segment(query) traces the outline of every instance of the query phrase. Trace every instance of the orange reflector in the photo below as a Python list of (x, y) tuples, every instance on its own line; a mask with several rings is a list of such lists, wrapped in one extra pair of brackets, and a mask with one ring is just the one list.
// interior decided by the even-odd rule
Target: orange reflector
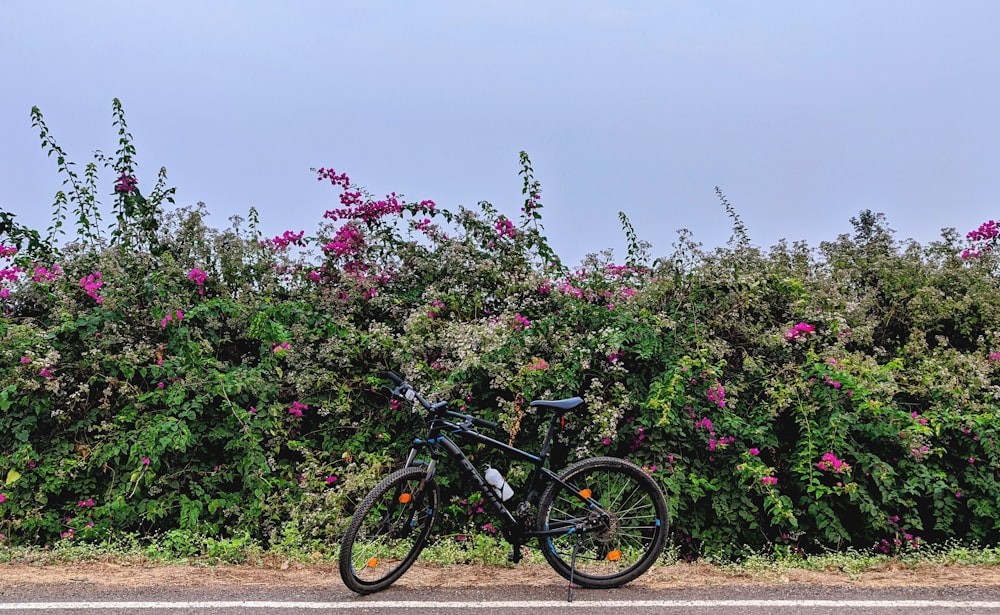
[(606, 559), (610, 561), (616, 561), (620, 560), (623, 555), (621, 551), (616, 549), (607, 554)]
[(588, 499), (592, 497), (592, 492), (589, 488), (585, 488), (579, 492), (580, 497), (584, 499)]
[(411, 502), (412, 500), (412, 495), (409, 493), (404, 493), (399, 496), (399, 502), (403, 504), (407, 504)]
[(366, 566), (369, 568), (374, 568), (377, 566), (379, 562), (378, 558), (373, 557), (366, 562)]

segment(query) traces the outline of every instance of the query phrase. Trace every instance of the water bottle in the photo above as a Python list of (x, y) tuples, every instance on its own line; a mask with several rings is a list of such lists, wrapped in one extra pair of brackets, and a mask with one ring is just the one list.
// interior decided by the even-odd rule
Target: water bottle
[(511, 498), (513, 494), (513, 490), (499, 471), (489, 466), (486, 466), (485, 479), (488, 484), (493, 487), (498, 497), (505, 502)]

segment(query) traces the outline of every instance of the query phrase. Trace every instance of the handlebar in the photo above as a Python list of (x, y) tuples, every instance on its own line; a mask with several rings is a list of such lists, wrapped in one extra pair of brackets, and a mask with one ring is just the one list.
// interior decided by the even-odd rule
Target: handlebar
[[(427, 401), (396, 373), (389, 371), (385, 375), (397, 386), (391, 393), (411, 401), (417, 400), (426, 410), (434, 410), (444, 407), (445, 403), (431, 404)], [(501, 426), (497, 423), (469, 415), (448, 410), (444, 410), (441, 414), (452, 417), (461, 419), (469, 426), (473, 426), (485, 428), (497, 431), (502, 431)]]

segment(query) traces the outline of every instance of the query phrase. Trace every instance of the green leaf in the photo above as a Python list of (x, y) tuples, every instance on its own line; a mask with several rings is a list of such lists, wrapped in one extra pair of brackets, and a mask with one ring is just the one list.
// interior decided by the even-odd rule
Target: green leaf
[(5, 483), (5, 486), (9, 486), (15, 483), (21, 476), (21, 474), (12, 468), (8, 473)]

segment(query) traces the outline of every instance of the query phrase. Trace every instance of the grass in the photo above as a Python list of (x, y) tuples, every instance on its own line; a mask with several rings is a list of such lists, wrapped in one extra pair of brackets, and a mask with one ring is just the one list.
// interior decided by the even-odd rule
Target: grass
[[(315, 545), (292, 547), (285, 544), (267, 550), (249, 538), (219, 539), (175, 531), (157, 537), (121, 536), (114, 541), (97, 544), (66, 540), (42, 547), (23, 547), (0, 545), (0, 564), (42, 565), (60, 565), (87, 562), (110, 562), (144, 565), (154, 564), (208, 566), (230, 565), (277, 566), (291, 561), (303, 564), (336, 562), (337, 548), (319, 548)], [(851, 549), (843, 551), (805, 555), (797, 554), (753, 553), (733, 562), (707, 558), (692, 563), (706, 564), (730, 575), (779, 576), (792, 570), (844, 573), (854, 579), (865, 573), (895, 568), (919, 568), (945, 565), (975, 567), (1000, 565), (1000, 547), (987, 547), (954, 541), (939, 545), (926, 545), (893, 555)], [(460, 537), (442, 537), (430, 543), (421, 555), (421, 561), (439, 565), (474, 564), (503, 567), (514, 566), (508, 562), (509, 545), (491, 535), (480, 534)], [(536, 546), (525, 547), (523, 563), (544, 564), (545, 560)], [(668, 548), (660, 558), (659, 565), (678, 564), (689, 560), (681, 558), (676, 550)]]

